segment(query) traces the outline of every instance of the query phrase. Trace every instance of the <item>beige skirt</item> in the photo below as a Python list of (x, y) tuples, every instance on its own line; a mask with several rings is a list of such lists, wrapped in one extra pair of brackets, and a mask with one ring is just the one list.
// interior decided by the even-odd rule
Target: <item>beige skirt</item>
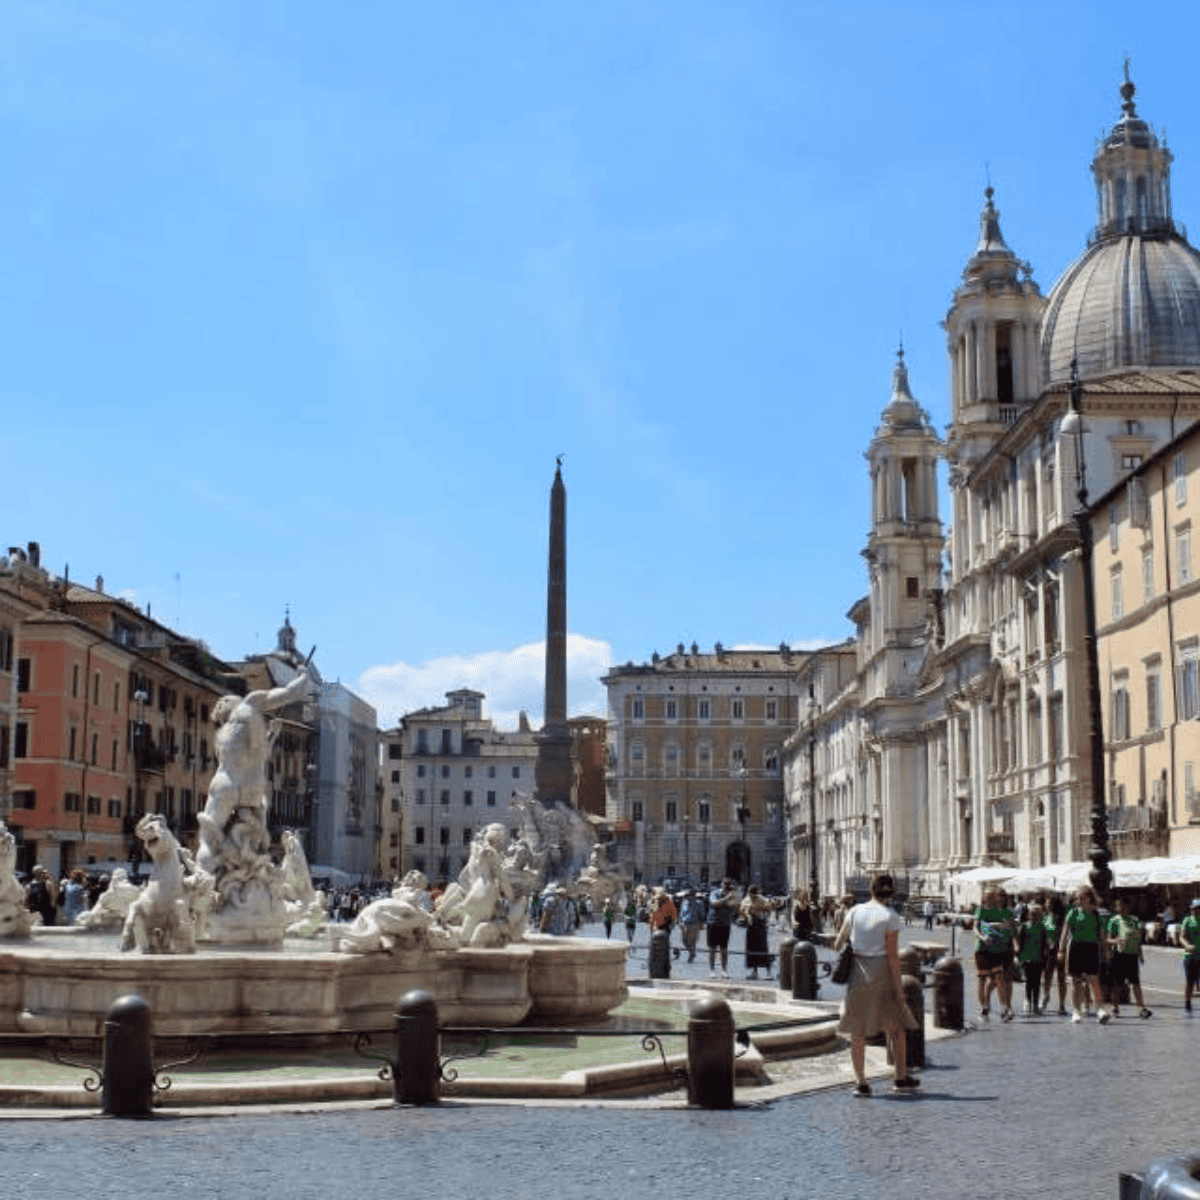
[(914, 1030), (918, 1028), (917, 1021), (897, 990), (887, 956), (865, 957), (856, 954), (846, 992), (838, 1031), (853, 1036), (869, 1037), (880, 1032), (889, 1033), (902, 1030)]

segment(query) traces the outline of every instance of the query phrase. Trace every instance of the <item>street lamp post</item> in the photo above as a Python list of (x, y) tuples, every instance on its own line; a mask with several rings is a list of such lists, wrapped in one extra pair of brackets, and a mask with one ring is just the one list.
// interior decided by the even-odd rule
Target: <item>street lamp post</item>
[(746, 841), (746, 823), (750, 813), (747, 801), (747, 790), (748, 770), (743, 764), (738, 771), (739, 778), (741, 782), (741, 797), (736, 810), (736, 815), (741, 828), (741, 872), (742, 878), (738, 880), (743, 886), (748, 882), (749, 868), (746, 860), (748, 853), (748, 847)]
[(809, 771), (809, 820), (810, 842), (810, 905), (820, 908), (820, 890), (817, 854), (816, 803), (815, 752), (816, 745), (815, 722), (818, 709), (816, 704), (813, 686), (810, 682), (808, 707), (809, 719), (808, 761)]
[(682, 824), (683, 830), (685, 851), (684, 874), (685, 879), (688, 880), (690, 886), (690, 860), (689, 837), (689, 815), (685, 813), (682, 817)]
[(1062, 424), (1062, 433), (1074, 436), (1076, 443), (1077, 506), (1074, 513), (1080, 544), (1084, 607), (1084, 638), (1090, 730), (1092, 800), (1091, 807), (1091, 844), (1089, 856), (1093, 865), (1089, 878), (1103, 905), (1107, 907), (1112, 881), (1106, 807), (1102, 714), (1097, 643), (1097, 629), (1093, 567), (1094, 548), (1086, 482), (1086, 469), (1083, 450), (1083, 425), (1081, 413), (1082, 387), (1078, 377), (1077, 360), (1072, 359), (1069, 396), (1070, 410)]

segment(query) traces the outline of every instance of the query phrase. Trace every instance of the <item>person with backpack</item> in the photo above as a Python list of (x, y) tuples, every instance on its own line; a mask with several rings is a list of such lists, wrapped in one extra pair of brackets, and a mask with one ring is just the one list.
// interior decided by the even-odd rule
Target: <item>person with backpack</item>
[(26, 903), (30, 910), (41, 915), (43, 924), (52, 927), (56, 922), (56, 908), (54, 891), (48, 871), (44, 867), (36, 866), (33, 872), (33, 878), (27, 889)]
[(1140, 963), (1145, 959), (1142, 947), (1142, 928), (1140, 920), (1131, 914), (1128, 899), (1119, 896), (1115, 901), (1116, 913), (1107, 921), (1106, 935), (1111, 952), (1109, 967), (1110, 998), (1114, 1015), (1118, 1010), (1124, 987), (1128, 985), (1139, 1008), (1139, 1016), (1145, 1020), (1153, 1014), (1145, 1003), (1140, 983)]
[(1071, 977), (1073, 1006), (1072, 1021), (1079, 1024), (1082, 1020), (1087, 991), (1090, 987), (1098, 1010), (1097, 1021), (1101, 1024), (1107, 1024), (1112, 1014), (1104, 1000), (1099, 981), (1102, 928), (1097, 895), (1091, 887), (1084, 887), (1064, 920), (1059, 950), (1059, 959), (1066, 962), (1068, 973)]

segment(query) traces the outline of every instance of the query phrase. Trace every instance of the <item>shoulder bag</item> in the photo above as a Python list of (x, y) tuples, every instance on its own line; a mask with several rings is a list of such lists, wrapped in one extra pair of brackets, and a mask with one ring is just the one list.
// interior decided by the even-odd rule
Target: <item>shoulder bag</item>
[[(847, 933), (847, 937), (831, 973), (830, 979), (832, 983), (844, 985), (849, 981), (854, 959), (854, 953), (850, 933)], [(845, 918), (848, 923), (852, 920), (852, 910)]]

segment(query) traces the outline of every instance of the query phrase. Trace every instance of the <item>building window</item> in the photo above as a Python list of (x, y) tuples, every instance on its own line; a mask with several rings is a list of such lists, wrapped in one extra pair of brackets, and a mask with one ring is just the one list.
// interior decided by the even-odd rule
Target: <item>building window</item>
[(642, 801), (632, 801), (632, 820), (636, 822), (642, 822), (644, 819), (644, 807)]
[(449, 729), (443, 729), (441, 732), (441, 754), (452, 754), (452, 731)]
[(72, 666), (72, 677), (71, 694), (73, 698), (78, 698), (79, 682), (79, 667), (77, 663)]
[(122, 814), (122, 805), (120, 799), (109, 799), (107, 809), (107, 814), (110, 819), (119, 819)]
[(468, 789), (463, 792), (463, 802), (464, 806), (473, 806), (473, 790)]
[(391, 782), (394, 784), (398, 784), (400, 781), (400, 770), (393, 770), (391, 773)]
[(423, 845), (425, 841), (425, 830), (423, 826), (415, 826), (414, 831), (414, 843), (418, 845)]
[(919, 598), (919, 579), (915, 576), (906, 576), (906, 598)]
[(469, 779), (473, 778), (473, 767), (470, 765), (464, 765), (464, 778)]
[(487, 769), (487, 776), (490, 780), (496, 778), (496, 767), (493, 765), (489, 765)]
[(462, 842), (464, 846), (470, 846), (473, 835), (473, 830), (470, 828), (464, 828), (462, 831)]
[(30, 691), (31, 683), (31, 659), (27, 657), (18, 659), (17, 679), (18, 679), (17, 689), (19, 693), (26, 693)]
[(443, 764), (441, 767), (441, 778), (446, 779), (450, 777), (450, 768), (448, 764)]
[(667, 720), (673, 721), (677, 720), (677, 701), (672, 698), (665, 701), (665, 715)]
[(90, 815), (100, 815), (101, 811), (101, 799), (97, 796), (87, 796), (87, 813)]
[(1029, 706), (1027, 717), (1029, 760), (1030, 765), (1042, 762), (1042, 736), (1041, 707), (1040, 703), (1034, 703)]
[(702, 777), (711, 777), (712, 771), (712, 747), (707, 743), (701, 743), (697, 749), (697, 754), (698, 774)]
[(448, 845), (450, 842), (450, 831), (449, 827), (442, 826), (439, 830), (439, 843), (442, 845)]
[(0, 630), (0, 670), (11, 673), (13, 660), (14, 640), (11, 630), (5, 628)]
[(115, 772), (117, 770), (118, 758), (118, 748), (119, 744), (117, 739), (113, 739), (111, 745), (111, 770)]
[(426, 801), (426, 791), (423, 787), (416, 790), (416, 804), (420, 805), (424, 805)]
[(487, 793), (487, 807), (496, 807), (496, 790), (489, 790)]
[(1124, 616), (1123, 601), (1122, 570), (1119, 566), (1112, 570), (1110, 577), (1110, 598), (1111, 620), (1116, 621)]
[(631, 703), (631, 715), (633, 720), (640, 721), (644, 719), (644, 701), (642, 697), (633, 697)]
[(1109, 508), (1109, 542), (1110, 550), (1115, 553), (1119, 548), (1119, 517), (1120, 515), (1118, 506), (1114, 504)]
[(744, 700), (740, 698), (734, 698), (731, 703), (731, 715), (733, 720), (740, 720), (744, 719)]
[(419, 730), (417, 734), (417, 744), (416, 753), (420, 754), (424, 754), (428, 753), (427, 738), (427, 730)]
[(417, 778), (425, 778), (426, 774), (426, 764), (418, 764), (417, 769)]
[(641, 775), (643, 771), (644, 759), (644, 750), (642, 742), (633, 742), (630, 746), (630, 768), (631, 774)]
[(391, 811), (394, 813), (399, 813), (401, 809), (400, 799), (394, 796), (391, 800)]
[(1110, 738), (1115, 741), (1129, 740), (1130, 734), (1130, 713), (1127, 670), (1114, 673), (1110, 715)]
[(388, 759), (394, 761), (402, 758), (402, 747), (400, 743), (390, 743), (388, 746)]
[(764, 768), (769, 775), (778, 776), (779, 772), (779, 754), (778, 749), (774, 747), (770, 747), (765, 751), (764, 758)]
[(707, 721), (711, 719), (711, 701), (706, 698), (698, 701), (698, 719), (702, 721)]
[(669, 777), (677, 777), (679, 773), (679, 749), (676, 744), (670, 743), (664, 749), (664, 766), (665, 774)]
[(1154, 597), (1154, 572), (1153, 549), (1148, 547), (1142, 551), (1142, 603), (1149, 603)]
[(1200, 715), (1200, 640), (1192, 638), (1178, 646), (1177, 676), (1180, 712), (1180, 718), (1184, 720), (1194, 719)]
[(512, 779), (520, 779), (521, 775), (521, 768), (518, 766), (512, 766)]
[(74, 761), (76, 757), (76, 751), (77, 731), (75, 727), (71, 727), (69, 731), (69, 742), (68, 759)]
[(1175, 532), (1175, 544), (1177, 571), (1179, 582), (1183, 584), (1190, 582), (1192, 578), (1192, 574), (1190, 558), (1190, 522), (1178, 527)]
[(1049, 755), (1050, 761), (1057, 762), (1062, 758), (1065, 749), (1064, 742), (1064, 717), (1063, 698), (1060, 693), (1050, 697), (1048, 719)]
[(778, 702), (774, 699), (768, 699), (766, 702), (766, 720), (773, 722), (778, 719)]
[(443, 807), (449, 806), (450, 800), (450, 791), (447, 789), (443, 789), (440, 794), (440, 802)]
[(709, 800), (702, 800), (698, 802), (698, 819), (700, 823), (705, 825), (709, 823), (711, 819), (711, 808)]
[(64, 811), (74, 813), (79, 812), (81, 807), (81, 798), (78, 793), (68, 792), (64, 796)]
[(1177, 507), (1183, 507), (1187, 501), (1187, 480), (1185, 455), (1181, 452), (1175, 455), (1173, 459), (1174, 502)]
[(1162, 723), (1161, 702), (1161, 660), (1156, 659), (1146, 664), (1146, 713), (1147, 731), (1154, 731), (1160, 728)]
[(677, 821), (677, 803), (674, 801), (667, 801), (665, 804), (665, 820), (669, 823), (673, 823)]
[(93, 733), (92, 737), (90, 755), (90, 763), (94, 766), (98, 765), (98, 733)]
[(1121, 466), (1123, 470), (1134, 470), (1141, 466), (1143, 459), (1143, 455), (1132, 453), (1123, 453), (1121, 456)]

